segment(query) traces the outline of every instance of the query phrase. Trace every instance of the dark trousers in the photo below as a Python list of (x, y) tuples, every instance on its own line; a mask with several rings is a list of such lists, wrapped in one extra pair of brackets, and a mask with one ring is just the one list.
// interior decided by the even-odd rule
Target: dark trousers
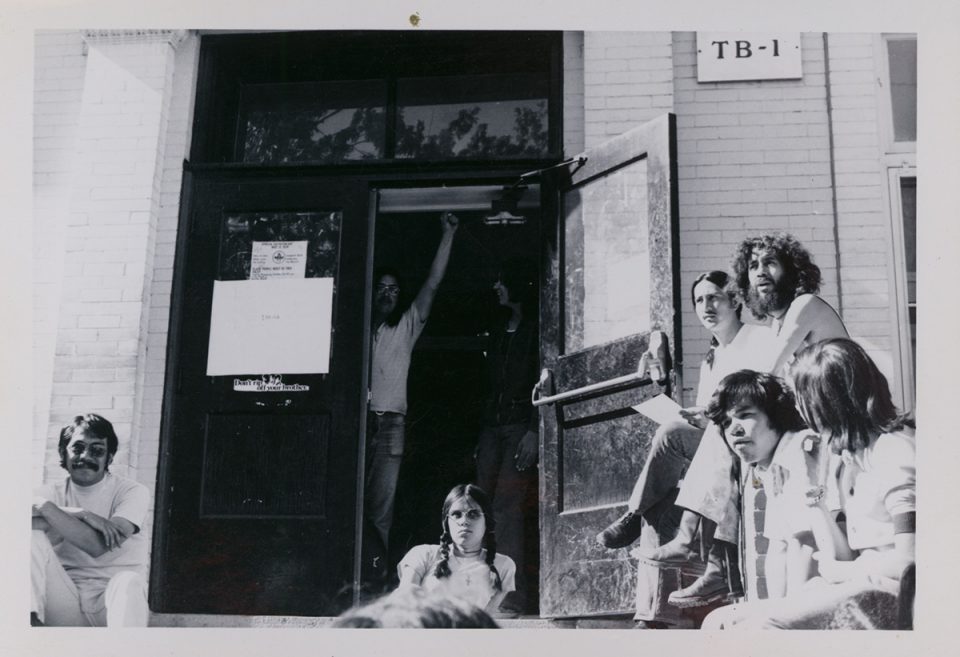
[(528, 523), (537, 524), (537, 468), (531, 468), (524, 472), (517, 471), (514, 457), (521, 439), (527, 431), (527, 424), (512, 424), (485, 428), (481, 431), (477, 452), (477, 484), (491, 497), (496, 525), (497, 551), (511, 557), (516, 565), (516, 593), (512, 596), (523, 611), (529, 608), (528, 593), (528, 565), (527, 556), (533, 546), (527, 544)]

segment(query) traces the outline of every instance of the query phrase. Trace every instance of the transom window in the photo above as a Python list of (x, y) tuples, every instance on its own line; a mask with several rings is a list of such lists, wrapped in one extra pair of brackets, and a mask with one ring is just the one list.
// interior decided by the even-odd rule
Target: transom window
[[(212, 105), (219, 120), (209, 120), (191, 155), (195, 162), (235, 162), (268, 165), (401, 161), (499, 160), (544, 159), (558, 156), (560, 149), (560, 78), (558, 74), (561, 42), (558, 34), (539, 32), (493, 33), (473, 32), (393, 33), (300, 32), (253, 35), (215, 35), (204, 37), (202, 58), (214, 83), (200, 88), (211, 90), (197, 102)], [(274, 52), (274, 57), (254, 59), (250, 52)]]

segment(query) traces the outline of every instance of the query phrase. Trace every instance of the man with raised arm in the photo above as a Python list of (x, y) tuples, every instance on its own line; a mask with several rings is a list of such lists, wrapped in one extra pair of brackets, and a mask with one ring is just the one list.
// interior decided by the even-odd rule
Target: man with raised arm
[(373, 306), (373, 335), (366, 454), (365, 506), (368, 519), (379, 535), (386, 554), (393, 516), (396, 487), (404, 449), (405, 417), (407, 410), (407, 380), (412, 352), (428, 318), (436, 292), (445, 274), (459, 220), (451, 212), (444, 212), (440, 219), (442, 235), (427, 278), (411, 304), (405, 308), (400, 301), (403, 290), (400, 272), (385, 268), (376, 272)]

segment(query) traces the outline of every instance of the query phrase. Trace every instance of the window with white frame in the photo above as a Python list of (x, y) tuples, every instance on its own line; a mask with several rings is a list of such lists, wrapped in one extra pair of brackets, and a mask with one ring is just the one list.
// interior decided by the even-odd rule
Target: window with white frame
[(917, 179), (916, 147), (917, 131), (917, 38), (915, 34), (887, 34), (882, 37), (881, 70), (883, 74), (884, 139), (883, 156), (887, 175), (895, 302), (893, 308), (897, 330), (898, 367), (901, 390), (901, 404), (909, 410), (914, 404), (916, 345), (916, 232), (917, 228), (916, 203)]

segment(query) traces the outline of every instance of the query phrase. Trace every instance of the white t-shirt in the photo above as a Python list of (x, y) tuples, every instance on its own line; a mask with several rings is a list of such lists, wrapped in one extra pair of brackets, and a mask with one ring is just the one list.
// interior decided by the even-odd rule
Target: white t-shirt
[(373, 340), (371, 376), (370, 389), (371, 393), (369, 409), (378, 412), (392, 412), (407, 414), (407, 379), (413, 349), (425, 325), (425, 319), (420, 314), (414, 302), (403, 314), (397, 325), (392, 327), (384, 323), (377, 328)]
[(441, 559), (440, 546), (435, 544), (425, 544), (414, 547), (406, 554), (398, 565), (398, 573), (402, 582), (406, 580), (430, 590), (444, 588), (448, 593), (482, 608), (494, 611), (508, 592), (515, 590), (515, 564), (509, 556), (499, 553), (495, 555), (494, 562), (501, 579), (501, 591), (496, 591), (493, 586), (492, 573), (486, 561), (486, 550), (482, 550), (480, 555), (473, 557), (456, 557), (451, 546), (448, 564), (452, 573), (448, 578), (438, 579), (434, 573), (437, 562)]
[(81, 596), (81, 607), (85, 612), (94, 613), (102, 610), (104, 602), (101, 595), (111, 577), (119, 572), (130, 570), (146, 577), (148, 566), (148, 544), (141, 529), (146, 518), (150, 503), (150, 494), (147, 487), (133, 480), (107, 472), (101, 481), (90, 486), (77, 486), (67, 477), (60, 481), (45, 485), (36, 493), (60, 507), (78, 507), (108, 519), (120, 517), (132, 523), (138, 529), (117, 548), (97, 557), (92, 556), (65, 540), (53, 547), (63, 567), (77, 586)]
[(850, 548), (858, 550), (891, 546), (894, 542), (893, 516), (916, 511), (915, 431), (909, 427), (897, 432), (881, 434), (859, 455), (844, 454), (839, 477), (828, 480), (828, 487), (837, 486), (836, 494), (846, 516), (846, 532)]
[(767, 373), (772, 365), (772, 350), (774, 343), (774, 334), (767, 325), (744, 324), (729, 345), (715, 345), (712, 366), (705, 359), (701, 364), (696, 406), (705, 407), (722, 379), (726, 376), (742, 369), (750, 369)]
[(805, 437), (817, 435), (807, 430), (796, 432), (785, 432), (778, 444), (770, 464), (765, 468), (755, 466), (752, 471), (762, 483), (766, 497), (763, 535), (771, 540), (786, 540), (800, 533), (811, 529), (805, 499), (805, 492), (811, 486), (807, 473), (806, 459), (803, 451), (802, 444)]

